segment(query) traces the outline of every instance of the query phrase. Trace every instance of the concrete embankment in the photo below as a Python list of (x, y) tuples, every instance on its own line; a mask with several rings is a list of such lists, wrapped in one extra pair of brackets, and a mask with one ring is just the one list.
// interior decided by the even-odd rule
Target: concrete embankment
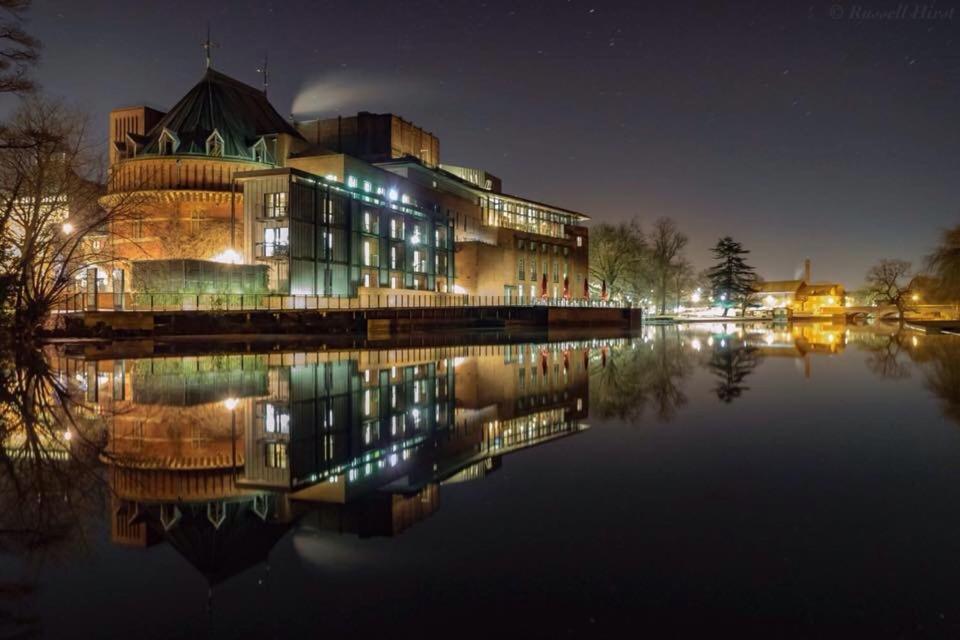
[(104, 311), (80, 313), (63, 316), (62, 327), (49, 333), (49, 337), (126, 337), (276, 334), (343, 334), (392, 333), (480, 328), (519, 328), (600, 327), (635, 328), (641, 325), (640, 309), (553, 306), (507, 307), (478, 306), (453, 308), (419, 308), (346, 310), (230, 311), (224, 312), (202, 311), (151, 312), (147, 311)]

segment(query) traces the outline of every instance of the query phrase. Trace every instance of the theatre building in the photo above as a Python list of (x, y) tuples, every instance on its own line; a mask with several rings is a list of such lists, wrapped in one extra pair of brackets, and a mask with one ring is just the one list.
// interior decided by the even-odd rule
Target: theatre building
[[(584, 214), (503, 192), (500, 179), (482, 170), (441, 164), (438, 136), (394, 114), (366, 113), (300, 122), (281, 117), (262, 91), (210, 69), (168, 113), (141, 106), (116, 109), (110, 116), (110, 182), (102, 202), (106, 207), (132, 194), (144, 197), (139, 212), (113, 224), (109, 234), (115, 262), (97, 267), (112, 291), (182, 294), (254, 293), (247, 282), (242, 291), (230, 289), (239, 280), (208, 262), (245, 263), (255, 275), (266, 273), (260, 293), (357, 297), (387, 294), (468, 294), (512, 301), (587, 298), (588, 238)], [(187, 274), (191, 268), (217, 277)]]

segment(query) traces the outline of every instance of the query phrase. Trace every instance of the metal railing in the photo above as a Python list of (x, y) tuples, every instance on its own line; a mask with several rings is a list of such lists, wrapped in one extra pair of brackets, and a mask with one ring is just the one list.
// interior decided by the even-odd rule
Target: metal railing
[(596, 299), (527, 298), (457, 294), (403, 292), (386, 294), (382, 293), (360, 294), (356, 296), (329, 295), (228, 294), (132, 293), (98, 293), (96, 303), (85, 293), (70, 294), (58, 307), (59, 313), (74, 313), (92, 311), (277, 311), (312, 310), (327, 311), (381, 309), (413, 309), (479, 307), (507, 307), (524, 308), (543, 307), (588, 308), (630, 308), (629, 305)]

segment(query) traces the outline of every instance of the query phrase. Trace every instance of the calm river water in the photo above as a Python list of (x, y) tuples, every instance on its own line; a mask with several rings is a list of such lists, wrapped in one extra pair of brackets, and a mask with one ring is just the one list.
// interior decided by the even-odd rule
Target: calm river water
[(0, 467), (0, 637), (100, 638), (477, 637), (662, 637), (720, 635), (779, 637), (934, 637), (960, 634), (960, 337), (816, 324), (779, 327), (718, 325), (649, 328), (633, 336), (580, 340), (466, 339), (462, 344), (361, 349), (320, 348), (206, 355), (142, 344), (51, 350), (45, 359), (22, 356), (6, 366), (2, 408), (5, 441)]

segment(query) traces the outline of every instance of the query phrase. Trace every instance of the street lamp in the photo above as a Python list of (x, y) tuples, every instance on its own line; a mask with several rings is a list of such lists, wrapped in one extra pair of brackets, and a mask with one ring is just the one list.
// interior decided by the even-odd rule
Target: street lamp
[(68, 235), (72, 234), (75, 230), (74, 225), (68, 221), (62, 224), (62, 229), (63, 233)]

